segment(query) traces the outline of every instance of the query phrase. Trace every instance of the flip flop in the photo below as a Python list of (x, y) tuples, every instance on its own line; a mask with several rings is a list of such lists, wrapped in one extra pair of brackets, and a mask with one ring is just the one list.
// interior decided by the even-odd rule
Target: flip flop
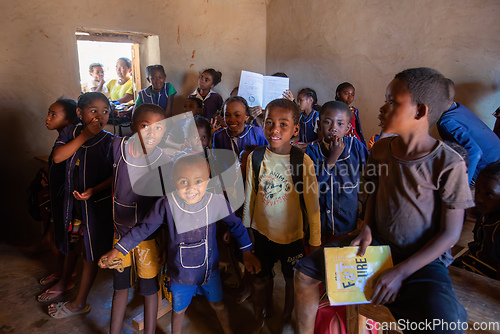
[(91, 308), (90, 304), (86, 304), (86, 306), (81, 310), (73, 312), (69, 310), (66, 306), (67, 303), (70, 303), (68, 302), (57, 302), (59, 303), (55, 304), (56, 312), (53, 314), (48, 313), (53, 318), (60, 319), (75, 315), (82, 314), (84, 314), (90, 312)]
[[(61, 278), (54, 273), (43, 277), (39, 280), (39, 284), (44, 285), (49, 285), (54, 283), (59, 280)], [(76, 273), (75, 271), (72, 275), (72, 279), (76, 277)]]
[[(52, 291), (49, 289), (48, 289), (41, 294), (37, 296), (37, 301), (44, 303), (46, 302), (50, 302), (54, 300), (59, 297), (75, 288), (75, 285), (72, 286), (72, 287), (64, 291)], [(47, 299), (42, 299), (42, 295), (43, 297), (44, 295), (48, 295), (51, 297)]]

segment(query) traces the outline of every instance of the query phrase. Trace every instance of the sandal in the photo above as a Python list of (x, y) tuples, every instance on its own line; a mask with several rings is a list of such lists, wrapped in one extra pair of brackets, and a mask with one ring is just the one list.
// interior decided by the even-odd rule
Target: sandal
[[(42, 285), (49, 285), (55, 283), (61, 278), (54, 273), (43, 277), (39, 280), (39, 284)], [(73, 272), (72, 277), (73, 278), (77, 277), (76, 276), (76, 272)]]
[[(37, 301), (44, 303), (46, 302), (50, 302), (54, 300), (59, 297), (75, 288), (75, 285), (72, 286), (72, 287), (64, 291), (52, 291), (49, 289), (46, 290), (41, 294), (37, 296)], [(46, 299), (44, 299), (44, 297), (49, 297)]]
[(53, 314), (48, 314), (53, 318), (60, 319), (75, 315), (88, 313), (91, 309), (90, 304), (86, 304), (86, 306), (81, 310), (73, 312), (69, 310), (66, 306), (67, 303), (70, 303), (68, 302), (60, 302), (56, 304), (55, 303), (56, 312)]

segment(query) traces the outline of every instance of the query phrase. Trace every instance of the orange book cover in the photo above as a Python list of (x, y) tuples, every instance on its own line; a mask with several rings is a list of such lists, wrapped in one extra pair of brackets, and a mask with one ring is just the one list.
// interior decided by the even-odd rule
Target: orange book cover
[(368, 303), (373, 291), (372, 286), (372, 281), (376, 280), (381, 272), (393, 266), (391, 254), (389, 246), (368, 246), (364, 256), (357, 256), (358, 246), (352, 247), (324, 247), (325, 257), (327, 292), (329, 300), (331, 305), (343, 305)]

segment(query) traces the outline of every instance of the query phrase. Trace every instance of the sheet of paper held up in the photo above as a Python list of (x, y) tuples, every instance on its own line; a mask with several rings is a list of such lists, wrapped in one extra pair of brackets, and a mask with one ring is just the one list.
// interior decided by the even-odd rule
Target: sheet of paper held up
[(283, 92), (289, 88), (289, 78), (266, 76), (258, 73), (246, 71), (243, 70), (240, 77), (238, 95), (246, 99), (250, 107), (259, 106), (265, 108), (270, 101), (283, 97)]

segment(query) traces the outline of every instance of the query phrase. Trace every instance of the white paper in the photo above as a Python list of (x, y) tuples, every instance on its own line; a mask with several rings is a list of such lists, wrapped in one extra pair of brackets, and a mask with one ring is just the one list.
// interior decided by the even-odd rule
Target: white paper
[(266, 76), (258, 73), (246, 71), (243, 70), (241, 74), (238, 92), (238, 95), (246, 99), (250, 107), (259, 106), (264, 109), (271, 100), (282, 98), (285, 90), (289, 89), (289, 78)]

